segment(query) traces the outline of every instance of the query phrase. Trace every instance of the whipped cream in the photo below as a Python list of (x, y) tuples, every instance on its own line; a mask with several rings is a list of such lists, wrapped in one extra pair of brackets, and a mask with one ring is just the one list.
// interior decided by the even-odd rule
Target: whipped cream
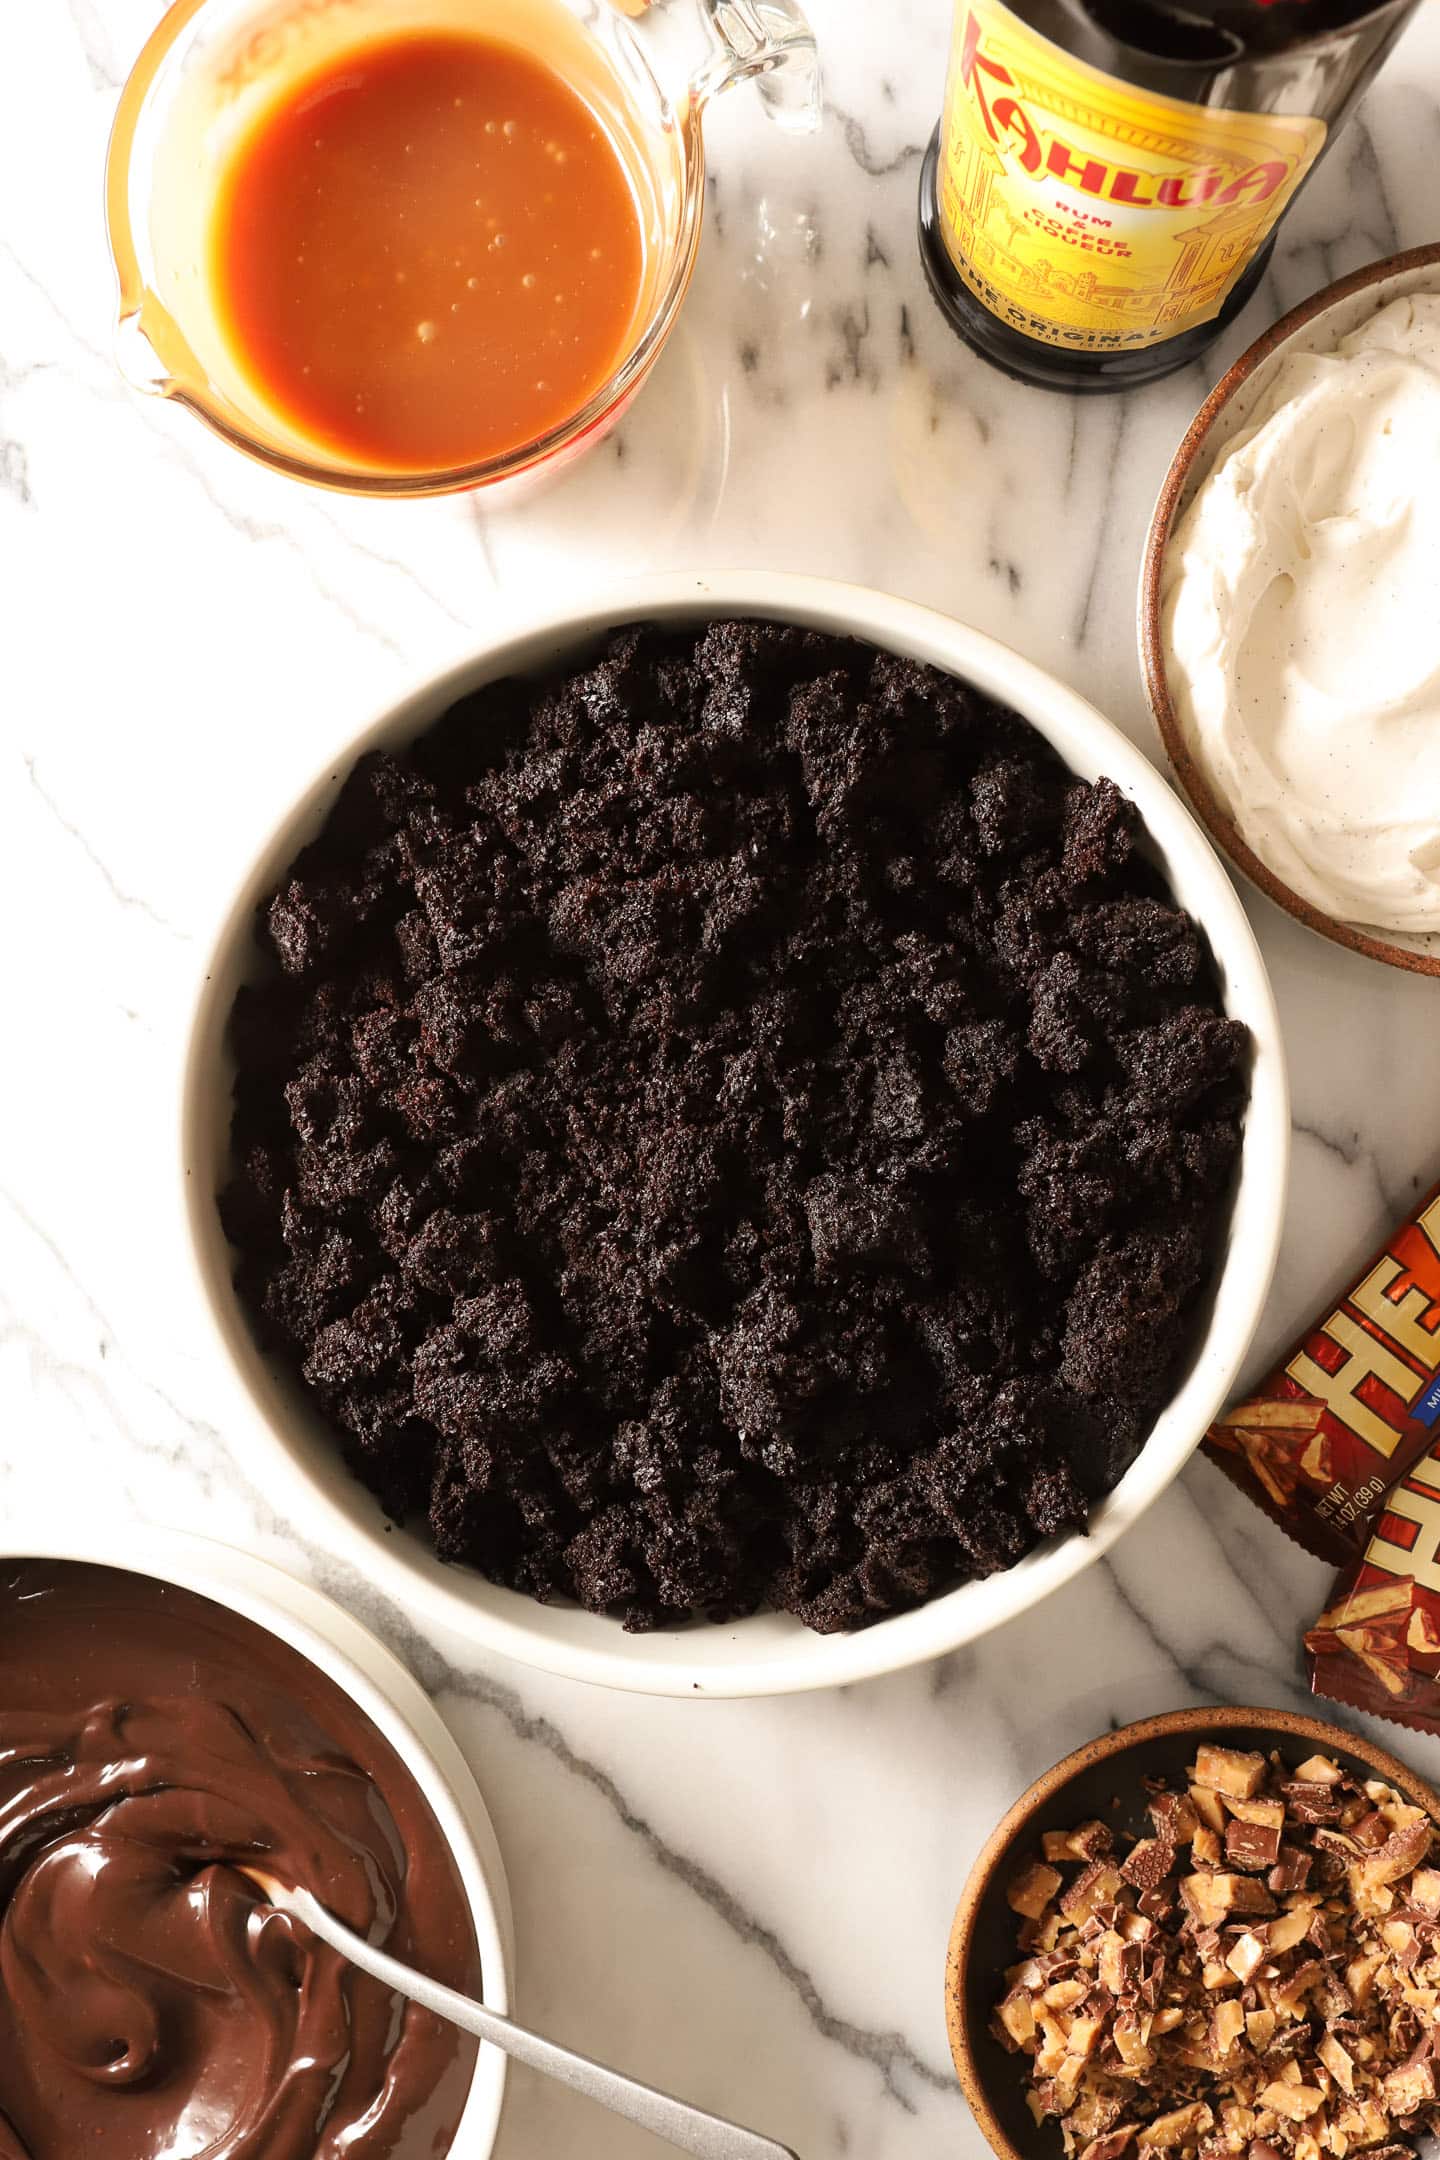
[(1250, 427), (1222, 454), (1178, 527), (1167, 554), (1162, 605), (1170, 692), (1186, 741), (1245, 840), (1270, 870), (1325, 914), (1389, 931), (1440, 931), (1440, 295), (1393, 300), (1327, 354), (1293, 356), (1282, 364)]

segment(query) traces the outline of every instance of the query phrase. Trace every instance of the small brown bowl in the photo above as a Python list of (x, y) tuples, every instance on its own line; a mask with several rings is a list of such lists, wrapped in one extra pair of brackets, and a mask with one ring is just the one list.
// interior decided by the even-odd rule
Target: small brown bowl
[(1000, 2160), (1061, 2160), (1061, 2140), (1055, 2126), (1036, 2126), (1025, 2102), (1027, 2058), (1005, 2052), (988, 2029), (1005, 1969), (1018, 1961), (1016, 1917), (1006, 1902), (1006, 1885), (1023, 1858), (1038, 1854), (1042, 1835), (1097, 1817), (1113, 1824), (1118, 1836), (1140, 1836), (1146, 1828), (1143, 1777), (1159, 1777), (1176, 1784), (1190, 1765), (1198, 1742), (1221, 1736), (1230, 1746), (1265, 1751), (1278, 1747), (1297, 1757), (1323, 1750), (1354, 1775), (1383, 1778), (1440, 1822), (1440, 1796), (1395, 1757), (1358, 1736), (1320, 1720), (1281, 1711), (1234, 1707), (1177, 1710), (1108, 1732), (1072, 1753), (1032, 1784), (994, 1830), (973, 1866), (955, 1914), (946, 1967), (946, 2021), (959, 2083), (982, 2132)]
[(1329, 916), (1299, 895), (1256, 856), (1216, 797), (1182, 735), (1167, 682), (1161, 608), (1164, 561), (1173, 530), (1222, 451), (1244, 427), (1265, 395), (1282, 360), (1298, 352), (1325, 352), (1389, 300), (1419, 291), (1440, 292), (1440, 243), (1430, 243), (1368, 265), (1305, 299), (1255, 341), (1217, 383), (1193, 421), (1169, 467), (1152, 517), (1143, 554), (1138, 603), (1140, 657), (1147, 693), (1169, 759), (1189, 801), (1217, 845), (1244, 876), (1291, 916), (1330, 941), (1389, 965), (1427, 975), (1440, 975), (1440, 933), (1416, 934), (1380, 931)]

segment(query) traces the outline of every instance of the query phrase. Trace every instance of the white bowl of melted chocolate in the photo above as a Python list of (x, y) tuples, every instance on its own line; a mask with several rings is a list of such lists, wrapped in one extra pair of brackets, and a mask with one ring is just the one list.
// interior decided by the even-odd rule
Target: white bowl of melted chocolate
[(338, 2160), (434, 2160), (453, 2151), (481, 2160), (493, 2145), (503, 2088), (504, 2060), (350, 1967), (304, 1929), (265, 1904), (240, 1866), (272, 1866), (395, 1955), (504, 2009), (508, 1902), (493, 1831), (462, 1759), (418, 1687), (372, 1636), (327, 1601), (252, 1559), (178, 1537), (143, 1546), (137, 1565), (109, 1565), (103, 1540), (20, 1552), (0, 1561), (5, 1682), (0, 1701), (0, 2160)]

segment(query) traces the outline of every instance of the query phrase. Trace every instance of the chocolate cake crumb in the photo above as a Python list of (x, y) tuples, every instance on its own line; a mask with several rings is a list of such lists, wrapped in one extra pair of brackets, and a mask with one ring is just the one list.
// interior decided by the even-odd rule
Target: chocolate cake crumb
[(1183, 1368), (1228, 1205), (1246, 1091), (1247, 1031), (1223, 1015), (1208, 949), (1153, 865), (1136, 812), (1110, 781), (1078, 781), (1027, 723), (951, 676), (849, 640), (772, 623), (719, 621), (698, 630), (617, 631), (590, 664), (474, 692), (402, 755), (368, 754), (260, 917), (270, 970), (235, 1000), (233, 1166), (221, 1210), (253, 1324), (339, 1429), (349, 1464), (395, 1518), (425, 1517), (437, 1552), (540, 1599), (572, 1598), (637, 1630), (778, 1606), (822, 1631), (858, 1627), (1017, 1561), (1043, 1537), (1078, 1528), (1134, 1457)]

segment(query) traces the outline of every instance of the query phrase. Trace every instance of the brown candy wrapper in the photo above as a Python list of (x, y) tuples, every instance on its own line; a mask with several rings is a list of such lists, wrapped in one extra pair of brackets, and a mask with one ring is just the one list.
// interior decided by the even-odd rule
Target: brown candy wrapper
[(1314, 1693), (1434, 1733), (1440, 1733), (1440, 1435), (1437, 1431), (1428, 1449), (1390, 1491), (1362, 1556), (1339, 1576), (1327, 1608), (1304, 1638), (1311, 1683)]
[(1388, 1494), (1440, 1438), (1440, 1189), (1436, 1185), (1318, 1325), (1312, 1326), (1251, 1398), (1236, 1405), (1210, 1428), (1203, 1446), (1220, 1468), (1296, 1540), (1316, 1555), (1342, 1563), (1366, 1552), (1372, 1524)]

